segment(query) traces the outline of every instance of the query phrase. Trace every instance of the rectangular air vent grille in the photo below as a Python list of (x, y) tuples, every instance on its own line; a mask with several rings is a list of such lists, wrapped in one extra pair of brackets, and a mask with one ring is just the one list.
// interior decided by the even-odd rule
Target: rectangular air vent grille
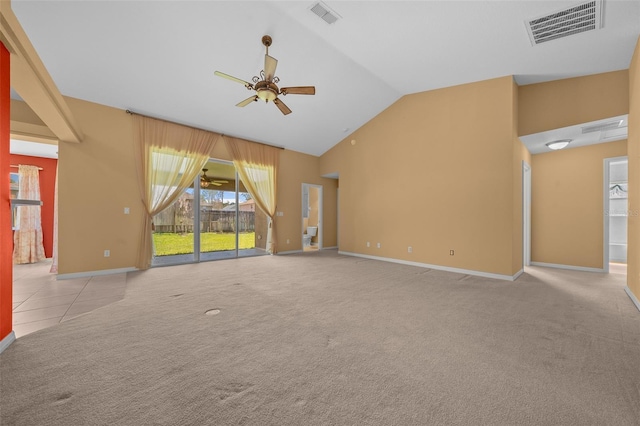
[(549, 15), (543, 16), (526, 22), (528, 32), (533, 46), (539, 44), (553, 40), (584, 32), (602, 28), (602, 0), (592, 0), (567, 9), (562, 10)]
[(320, 2), (311, 7), (311, 11), (326, 22), (326, 23), (331, 24), (335, 23), (339, 19), (339, 15), (333, 11), (329, 9), (329, 7)]
[(624, 120), (617, 120), (615, 121), (607, 122), (589, 126), (582, 127), (582, 134), (585, 134), (595, 132), (610, 130), (619, 128), (622, 124)]

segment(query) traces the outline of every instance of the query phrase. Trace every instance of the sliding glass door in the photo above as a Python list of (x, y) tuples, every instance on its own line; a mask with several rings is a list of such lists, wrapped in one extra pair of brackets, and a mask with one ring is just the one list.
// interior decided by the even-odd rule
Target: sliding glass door
[(236, 235), (237, 228), (236, 223), (236, 173), (233, 164), (209, 161), (201, 177), (200, 190), (200, 259), (205, 260), (210, 260), (236, 257), (238, 245)]
[(192, 186), (186, 189), (172, 206), (154, 217), (154, 253), (153, 266), (214, 260), (266, 254), (265, 248), (267, 224), (266, 216), (259, 210), (239, 179), (232, 163), (215, 160), (209, 160)]

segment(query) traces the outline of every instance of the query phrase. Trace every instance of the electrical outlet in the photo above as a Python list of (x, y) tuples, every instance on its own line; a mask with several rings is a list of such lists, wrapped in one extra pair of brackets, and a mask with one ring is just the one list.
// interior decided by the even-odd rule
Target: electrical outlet
[(130, 214), (130, 208), (128, 207), (124, 207), (124, 214), (126, 215)]
[(370, 242), (367, 242), (366, 245), (368, 247), (370, 247)]
[(286, 242), (286, 244), (290, 244), (290, 239), (287, 239)]
[(381, 248), (381, 242), (380, 244), (378, 241), (377, 246), (378, 249)]
[(450, 256), (454, 256), (454, 251), (452, 248), (450, 251)]
[(104, 257), (110, 257), (110, 250), (104, 250)]
[(408, 248), (408, 253), (412, 253), (412, 248), (410, 245)]

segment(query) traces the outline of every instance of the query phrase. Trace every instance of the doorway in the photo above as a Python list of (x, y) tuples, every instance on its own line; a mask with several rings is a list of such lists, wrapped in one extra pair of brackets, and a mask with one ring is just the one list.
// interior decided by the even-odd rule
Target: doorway
[(604, 159), (604, 249), (603, 268), (605, 272), (620, 273), (626, 273), (627, 253), (628, 193), (628, 159), (626, 156)]
[(301, 231), (303, 251), (310, 251), (321, 250), (323, 245), (322, 239), (323, 229), (322, 225), (323, 219), (323, 187), (320, 185), (302, 183), (302, 229)]
[(523, 267), (530, 266), (531, 260), (531, 167), (524, 160), (522, 163), (522, 183), (523, 209), (522, 213), (523, 217)]

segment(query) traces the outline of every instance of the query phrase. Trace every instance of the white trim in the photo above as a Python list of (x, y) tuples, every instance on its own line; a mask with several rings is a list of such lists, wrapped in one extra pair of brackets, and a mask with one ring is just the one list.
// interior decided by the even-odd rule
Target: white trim
[(513, 279), (514, 281), (518, 279), (524, 272), (524, 268), (522, 269), (515, 274), (514, 273)]
[(333, 250), (338, 249), (338, 246), (334, 246), (330, 247), (325, 247), (321, 250)]
[(109, 275), (123, 273), (138, 271), (140, 269), (133, 267), (126, 268), (112, 269), (104, 270), (90, 271), (57, 275), (57, 280), (62, 280), (88, 277), (97, 276)]
[(395, 263), (432, 269), (465, 274), (482, 277), (502, 280), (513, 281), (523, 272), (521, 271), (512, 276), (508, 275), (490, 273), (486, 272), (456, 268), (409, 261), (397, 259), (374, 256), (342, 251), (338, 251), (339, 254), (370, 259)]
[(608, 270), (608, 265), (610, 261), (609, 256), (609, 232), (610, 222), (607, 212), (610, 203), (608, 190), (610, 177), (609, 176), (609, 161), (605, 158), (603, 161), (603, 267)]
[(524, 159), (522, 162), (522, 221), (523, 235), (523, 266), (529, 266), (531, 263), (531, 167)]
[[(314, 184), (306, 183), (302, 183), (301, 190), (302, 191), (301, 198), (301, 204), (304, 203), (304, 190), (306, 186), (308, 192), (310, 188), (314, 188), (318, 190), (318, 215), (317, 234), (318, 248), (319, 250), (323, 249), (323, 236), (324, 232), (323, 217), (323, 185)], [(306, 229), (304, 226), (304, 216), (302, 210), (305, 206), (301, 205), (301, 221), (302, 228), (301, 243), (304, 251), (304, 236)], [(307, 197), (307, 201), (309, 202), (309, 197)]]
[(552, 268), (578, 271), (589, 272), (606, 273), (607, 271), (605, 269), (601, 268), (581, 267), (579, 266), (568, 265), (556, 264), (540, 262), (531, 262), (531, 266), (536, 266)]
[(7, 336), (0, 341), (0, 353), (1, 353), (13, 343), (16, 339), (15, 332), (11, 331)]
[(276, 255), (285, 255), (299, 253), (303, 253), (303, 250), (293, 250), (289, 251), (281, 252), (276, 253)]
[(631, 291), (628, 287), (629, 286), (625, 286), (625, 291), (638, 310), (640, 311), (640, 302)]

